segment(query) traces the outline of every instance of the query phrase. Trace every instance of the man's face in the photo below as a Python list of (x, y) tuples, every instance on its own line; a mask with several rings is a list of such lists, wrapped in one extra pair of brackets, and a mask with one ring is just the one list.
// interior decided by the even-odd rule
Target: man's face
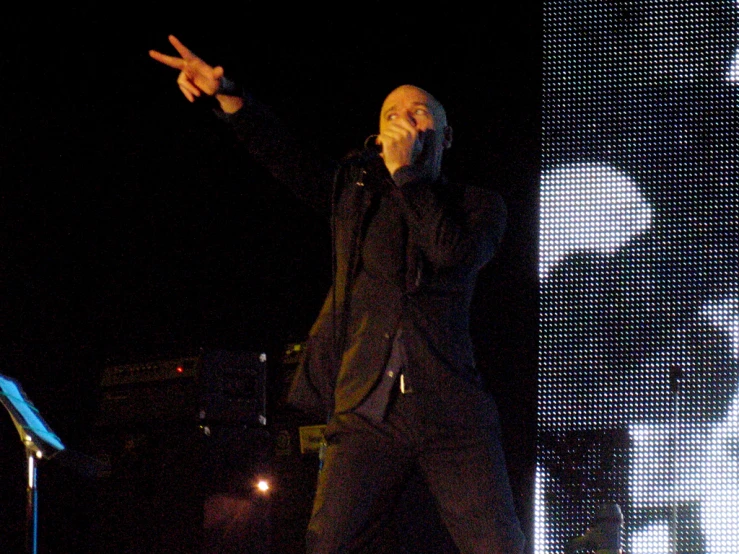
[(432, 96), (422, 89), (409, 85), (403, 85), (390, 93), (382, 105), (380, 117), (380, 134), (386, 131), (395, 123), (402, 121), (406, 122), (418, 132), (417, 143), (414, 148), (414, 163), (419, 163), (434, 171), (440, 171), (443, 150), (451, 146), (451, 128), (447, 125), (446, 114), (441, 104)]

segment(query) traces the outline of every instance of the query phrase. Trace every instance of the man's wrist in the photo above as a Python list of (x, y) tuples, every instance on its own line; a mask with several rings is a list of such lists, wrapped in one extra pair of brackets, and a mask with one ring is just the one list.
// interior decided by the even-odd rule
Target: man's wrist
[(242, 87), (224, 76), (219, 79), (219, 85), (214, 95), (216, 99), (219, 103), (222, 110), (226, 113), (234, 113), (243, 107), (244, 102), (243, 97), (244, 96)]
[(224, 76), (222, 76), (218, 81), (218, 87), (214, 94), (216, 96), (220, 95), (227, 96), (233, 96), (240, 97), (243, 93), (242, 88), (233, 81)]
[(403, 165), (396, 169), (391, 175), (396, 185), (401, 188), (417, 180), (419, 176), (419, 173), (417, 168), (411, 165)]
[(238, 96), (225, 95), (221, 94), (216, 94), (215, 97), (219, 104), (222, 111), (228, 114), (232, 114), (238, 111), (243, 107), (244, 101), (242, 97)]

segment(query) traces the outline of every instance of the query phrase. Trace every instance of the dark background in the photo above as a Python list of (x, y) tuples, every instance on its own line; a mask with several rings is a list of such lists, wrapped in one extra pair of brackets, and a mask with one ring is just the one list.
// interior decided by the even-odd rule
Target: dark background
[[(207, 105), (189, 105), (175, 85), (176, 72), (148, 58), (150, 48), (173, 53), (166, 36), (171, 32), (209, 63), (224, 65), (227, 74), (261, 98), (327, 154), (339, 158), (376, 130), (379, 107), (385, 95), (399, 84), (412, 83), (432, 91), (447, 108), (456, 139), (446, 167), (452, 178), (495, 188), (507, 198), (510, 226), (498, 257), (480, 274), (472, 326), (481, 369), (500, 406), (511, 474), (522, 517), (530, 524), (534, 461), (536, 192), (539, 168), (541, 8), (529, 1), (473, 10), (460, 3), (433, 14), (430, 4), (402, 12), (391, 5), (370, 2), (342, 10), (303, 10), (251, 2), (199, 5), (196, 11), (117, 5), (66, 6), (49, 10), (21, 8), (21, 15), (0, 21), (0, 187), (0, 373), (18, 379), (43, 416), (68, 447), (85, 451), (95, 414), (100, 373), (105, 366), (195, 354), (200, 348), (266, 351), (274, 361), (285, 344), (304, 339), (331, 280), (328, 225), (248, 159)], [(41, 541), (47, 552), (82, 551), (89, 526), (85, 514), (96, 485), (51, 463), (41, 474)], [(0, 420), (1, 519), (8, 553), (22, 544), (24, 472), (23, 449), (7, 416)]]

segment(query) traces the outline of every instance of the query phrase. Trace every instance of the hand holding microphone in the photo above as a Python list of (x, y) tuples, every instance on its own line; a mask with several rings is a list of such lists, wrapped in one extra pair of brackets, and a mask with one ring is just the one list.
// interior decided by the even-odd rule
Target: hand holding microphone
[(426, 133), (417, 129), (407, 120), (399, 118), (388, 123), (377, 137), (376, 142), (382, 146), (381, 155), (389, 172), (392, 176), (399, 168), (417, 164), (423, 152)]

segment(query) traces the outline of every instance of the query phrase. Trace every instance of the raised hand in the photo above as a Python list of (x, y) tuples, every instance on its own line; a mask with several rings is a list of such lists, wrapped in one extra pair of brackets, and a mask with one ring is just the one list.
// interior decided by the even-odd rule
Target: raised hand
[[(185, 97), (191, 102), (203, 94), (211, 96), (216, 95), (222, 85), (224, 79), (224, 70), (221, 66), (212, 67), (194, 54), (175, 37), (170, 35), (168, 39), (180, 55), (180, 57), (166, 55), (154, 50), (149, 51), (150, 56), (157, 61), (180, 71), (177, 81), (179, 87)], [(223, 95), (217, 95), (220, 102), (225, 111), (231, 112), (240, 108), (242, 103), (239, 97)]]

